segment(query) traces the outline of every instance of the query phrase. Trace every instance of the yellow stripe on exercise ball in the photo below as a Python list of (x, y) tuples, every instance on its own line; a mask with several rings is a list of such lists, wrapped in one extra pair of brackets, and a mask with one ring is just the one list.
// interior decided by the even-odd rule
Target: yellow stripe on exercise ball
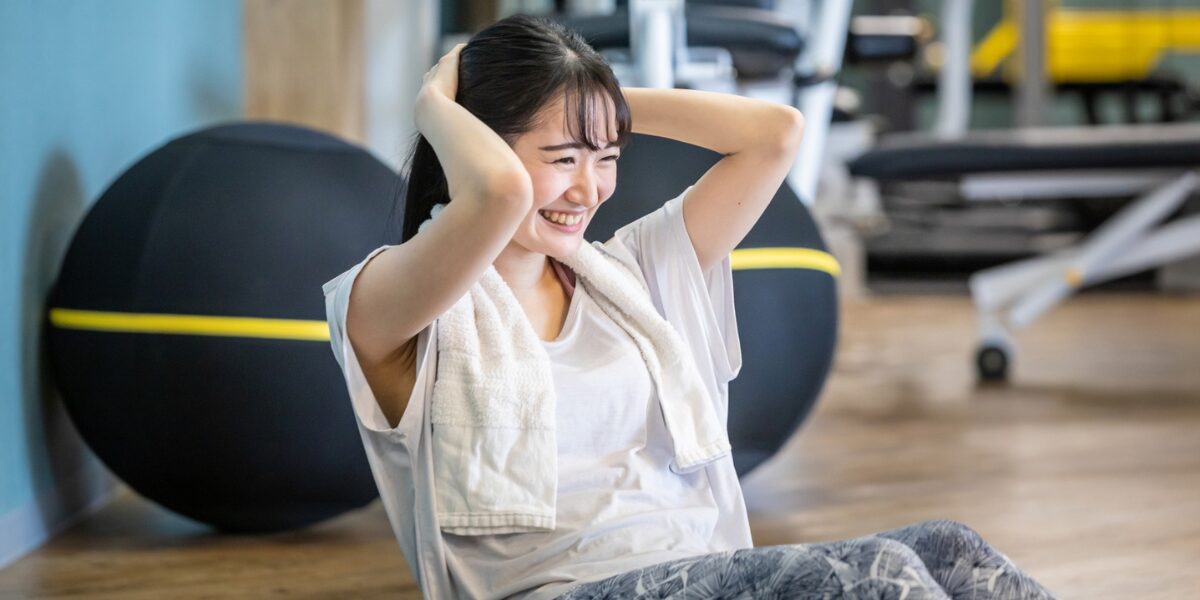
[[(326, 321), (288, 319), (118, 312), (54, 308), (49, 311), (50, 323), (56, 327), (65, 329), (135, 333), (146, 333), (319, 341), (329, 341), (328, 327)], [(825, 252), (803, 248), (752, 248), (734, 250), (731, 254), (732, 270), (764, 269), (811, 269), (825, 272), (836, 277), (841, 271), (834, 257)]]
[(809, 269), (825, 272), (834, 277), (840, 276), (840, 266), (835, 258), (827, 252), (807, 248), (770, 247), (766, 248), (756, 248), (736, 249), (731, 254), (732, 270), (767, 269)]
[(316, 341), (329, 341), (328, 324), (324, 321), (288, 319), (141, 313), (131, 313), (53, 308), (49, 314), (51, 323), (58, 328), (116, 332), (219, 336)]

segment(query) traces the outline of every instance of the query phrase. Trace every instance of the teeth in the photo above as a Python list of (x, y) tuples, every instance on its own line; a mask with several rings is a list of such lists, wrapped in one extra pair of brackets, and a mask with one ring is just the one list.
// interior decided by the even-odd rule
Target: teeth
[(569, 226), (575, 225), (581, 221), (583, 217), (582, 214), (576, 215), (569, 215), (561, 213), (546, 211), (540, 211), (543, 216), (549, 220), (561, 224)]

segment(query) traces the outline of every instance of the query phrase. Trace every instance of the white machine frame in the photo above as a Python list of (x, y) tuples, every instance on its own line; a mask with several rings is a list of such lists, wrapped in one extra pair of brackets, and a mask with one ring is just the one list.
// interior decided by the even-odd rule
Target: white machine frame
[(997, 266), (973, 274), (968, 282), (978, 315), (979, 337), (976, 366), (984, 379), (1004, 379), (1015, 352), (1012, 334), (1024, 328), (1079, 289), (1200, 253), (1200, 214), (1178, 219), (1154, 229), (1200, 187), (1200, 175), (1194, 171), (1131, 171), (1123, 173), (1091, 174), (1077, 172), (986, 175), (971, 175), (960, 184), (964, 197), (974, 200), (998, 200), (1053, 196), (1066, 188), (1074, 196), (1109, 196), (1142, 190), (1141, 195), (1098, 228), (1081, 244), (1047, 255)]

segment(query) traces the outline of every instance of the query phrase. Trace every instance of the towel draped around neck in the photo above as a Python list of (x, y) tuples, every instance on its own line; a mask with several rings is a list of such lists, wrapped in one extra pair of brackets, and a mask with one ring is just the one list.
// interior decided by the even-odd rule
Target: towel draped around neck
[[(432, 454), (438, 522), (443, 531), (460, 535), (483, 535), (554, 530), (557, 492), (556, 397), (549, 356), (512, 291), (491, 265), (478, 282), (437, 321), (437, 368), (431, 401)], [(576, 286), (582, 285), (597, 305), (633, 339), (649, 373), (673, 447), (672, 472), (689, 473), (730, 454), (730, 444), (687, 346), (671, 325), (655, 310), (642, 276), (607, 252), (602, 243), (582, 241), (574, 254), (558, 259), (576, 273)], [(447, 205), (438, 203), (418, 231), (422, 231)]]

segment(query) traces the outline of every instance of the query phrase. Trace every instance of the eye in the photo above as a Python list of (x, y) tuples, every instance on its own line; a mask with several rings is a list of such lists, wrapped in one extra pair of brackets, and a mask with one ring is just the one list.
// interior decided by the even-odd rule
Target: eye
[(620, 155), (618, 154), (614, 154), (616, 155), (612, 155), (605, 157), (605, 160), (611, 160), (612, 162), (616, 162)]
[[(574, 162), (574, 158), (572, 157), (565, 157), (554, 161), (554, 164), (557, 164), (561, 163), (566, 164), (573, 164)], [(565, 162), (563, 161), (571, 161), (569, 162), (563, 163)]]

